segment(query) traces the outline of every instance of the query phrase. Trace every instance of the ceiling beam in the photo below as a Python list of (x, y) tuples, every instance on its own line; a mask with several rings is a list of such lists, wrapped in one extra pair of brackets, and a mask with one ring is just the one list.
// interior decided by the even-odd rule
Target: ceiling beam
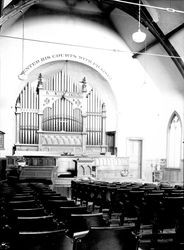
[[(111, 7), (101, 11), (102, 12), (96, 13), (92, 11), (88, 11), (76, 10), (72, 4), (74, 4), (75, 6), (75, 0), (72, 2), (73, 0), (68, 0), (68, 4), (70, 4), (70, 6), (68, 8), (67, 6), (62, 8), (63, 9), (54, 10), (54, 14), (55, 13), (62, 15), (67, 14), (71, 14), (71, 12), (77, 16), (90, 19), (91, 20), (104, 20), (108, 17), (110, 12), (112, 11)], [(0, 17), (0, 27), (7, 22), (10, 18), (14, 17), (20, 12), (24, 13), (28, 8), (34, 6), (34, 5), (42, 2), (42, 0), (26, 0), (23, 2), (22, 0), (20, 1), (15, 0), (17, 3), (17, 5), (12, 5), (11, 6), (12, 2), (8, 5), (8, 7), (4, 9), (4, 13), (2, 17)], [(47, 11), (49, 12), (49, 10), (43, 7), (42, 6), (42, 11)], [(38, 6), (36, 10), (35, 8), (35, 14), (36, 12), (39, 7)], [(40, 10), (37, 12), (40, 13)], [(51, 14), (53, 12), (51, 11), (50, 11)]]
[[(178, 69), (184, 79), (184, 63), (175, 49), (170, 42), (167, 36), (164, 35), (164, 34), (158, 26), (153, 20), (150, 14), (147, 9), (143, 6), (141, 8), (141, 16), (140, 21), (142, 25), (150, 31), (155, 38), (156, 39), (155, 43), (160, 43), (174, 63)], [(134, 18), (138, 21), (139, 19), (139, 11), (138, 5), (129, 4), (114, 0), (104, 0), (102, 1), (110, 3), (109, 2), (113, 3), (114, 6), (122, 10), (133, 17)], [(137, 0), (133, 0), (129, 2), (135, 3), (140, 2)]]
[(5, 23), (6, 23), (7, 20), (17, 15), (18, 12), (25, 12), (23, 11), (35, 4), (37, 4), (41, 1), (39, 0), (26, 0), (23, 2), (22, 0), (20, 1), (13, 1), (17, 4), (16, 5), (12, 5), (13, 2), (10, 2), (10, 3), (7, 7), (3, 9), (3, 14), (0, 18), (0, 27)]
[[(160, 43), (166, 51), (171, 58), (182, 75), (183, 79), (184, 77), (184, 64), (179, 55), (175, 49), (170, 42), (169, 39), (168, 35), (164, 35), (160, 28), (158, 26), (153, 20), (147, 9), (143, 6), (141, 8), (141, 18), (140, 20), (143, 25), (151, 32), (156, 39), (150, 46), (151, 48), (155, 43)], [(96, 0), (99, 5), (103, 4), (103, 6), (107, 5), (109, 12), (110, 13), (113, 8), (119, 8), (127, 13), (137, 20), (139, 19), (138, 13), (138, 5), (136, 4), (140, 2), (137, 0), (133, 0), (128, 2), (135, 3), (136, 3), (135, 5), (131, 4), (132, 5), (129, 4), (114, 0)], [(29, 7), (34, 4), (39, 2), (39, 0), (25, 0), (23, 4), (23, 0), (20, 1), (14, 0), (14, 2), (19, 3), (21, 3), (8, 13), (2, 16), (0, 16), (0, 26), (10, 18), (18, 13), (16, 12), (22, 10), (23, 12), (24, 8)], [(2, 11), (2, 5), (3, 1), (1, 1), (1, 13)], [(173, 33), (170, 34), (173, 35)], [(184, 27), (179, 27), (182, 28)]]
[(183, 78), (184, 78), (184, 63), (180, 57), (176, 50), (170, 42), (167, 36), (164, 35), (164, 34), (158, 26), (153, 20), (151, 16), (145, 7), (142, 7), (142, 14), (143, 18), (142, 23), (145, 24), (143, 25), (149, 29), (149, 30), (155, 37), (160, 43), (166, 51), (180, 72)]
[(0, 17), (1, 17), (3, 13), (4, 1), (5, 0), (1, 0), (0, 7)]
[[(184, 23), (183, 23), (176, 28), (169, 32), (165, 35), (165, 38), (169, 39), (171, 37), (181, 30), (184, 29)], [(155, 40), (146, 46), (146, 50), (147, 50), (153, 47), (154, 46), (160, 42), (157, 40)], [(140, 55), (144, 53), (145, 53), (145, 49), (140, 50), (139, 52), (135, 53), (133, 53), (135, 54), (131, 57), (136, 58)]]
[(171, 31), (166, 34), (165, 37), (169, 39), (171, 37), (178, 32), (184, 28), (184, 23), (183, 23)]

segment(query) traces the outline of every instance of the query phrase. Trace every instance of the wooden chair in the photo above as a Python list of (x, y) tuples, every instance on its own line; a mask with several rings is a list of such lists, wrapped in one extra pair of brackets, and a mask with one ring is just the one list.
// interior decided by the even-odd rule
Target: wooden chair
[(46, 200), (47, 199), (48, 201), (49, 197), (55, 196), (54, 197), (58, 196), (57, 197), (61, 195), (57, 194), (55, 193), (57, 192), (52, 191), (48, 190), (50, 191), (41, 192), (37, 192), (37, 195), (38, 199), (42, 200)]
[(184, 205), (184, 198), (182, 197), (165, 197), (163, 201), (163, 205), (162, 209), (158, 215), (158, 230), (161, 230), (175, 228), (176, 222), (177, 217), (181, 210)]
[(69, 207), (59, 207), (57, 210), (57, 215), (56, 213), (57, 217), (58, 217), (62, 219), (67, 220), (70, 216), (71, 218), (71, 214), (83, 214), (87, 213), (87, 207), (85, 206), (73, 206)]
[[(106, 208), (109, 208), (111, 212), (117, 211), (116, 210), (117, 206), (116, 205), (115, 199), (116, 195), (116, 190), (118, 189), (114, 186), (107, 186), (106, 191), (106, 198), (105, 205), (106, 203)], [(100, 191), (102, 190), (100, 189), (99, 189)], [(102, 198), (102, 193), (101, 196)]]
[(140, 220), (140, 224), (143, 225), (153, 225), (154, 222), (157, 218), (157, 216), (161, 208), (163, 199), (163, 193), (151, 193), (153, 192), (149, 193), (144, 196), (144, 200), (141, 207)]
[(71, 207), (75, 206), (75, 201), (73, 200), (47, 200), (45, 203), (45, 205), (46, 209), (50, 212), (56, 213), (57, 209), (60, 207)]
[(63, 230), (58, 230), (30, 232), (20, 232), (19, 235), (18, 239), (16, 243), (15, 250), (64, 250), (73, 250), (73, 244), (72, 239), (68, 238), (65, 234), (65, 230), (61, 229)]
[(163, 196), (164, 198), (163, 192), (156, 192), (146, 193), (141, 209), (140, 216), (140, 227), (139, 231), (140, 237), (140, 248), (143, 249), (155, 249), (156, 245), (156, 240), (157, 236), (156, 232), (157, 228), (157, 223), (160, 212), (162, 210), (162, 206)]
[[(18, 234), (17, 225), (17, 218), (13, 215), (8, 213), (6, 214), (1, 214), (0, 219), (0, 249), (4, 250), (7, 249), (11, 249), (13, 248), (8, 248), (13, 246)], [(1, 244), (2, 243), (4, 244)]]
[(46, 212), (44, 208), (42, 207), (34, 207), (36, 208), (31, 208), (13, 209), (13, 213), (18, 217), (30, 217), (41, 216), (46, 215)]
[(45, 195), (39, 198), (44, 201), (51, 200), (67, 200), (67, 197), (66, 196), (56, 195)]
[(140, 226), (140, 216), (143, 199), (144, 195), (144, 191), (134, 190), (132, 192), (132, 190), (128, 192), (128, 194), (126, 200), (124, 201), (122, 214), (121, 221), (121, 225), (130, 225), (134, 224), (138, 230)]
[(87, 207), (85, 206), (74, 206), (72, 207), (60, 207), (56, 210), (56, 214), (55, 214), (57, 218), (60, 222), (63, 222), (68, 229), (71, 228), (71, 214), (82, 214), (87, 213)]
[(184, 207), (182, 207), (177, 216), (176, 225), (176, 236), (175, 240), (176, 248), (178, 249), (182, 249), (180, 250), (184, 249), (184, 236), (183, 238), (184, 230)]
[(59, 226), (55, 220), (53, 215), (46, 215), (46, 216), (28, 217), (18, 217), (17, 220), (17, 225), (19, 232), (28, 232), (33, 231), (31, 232), (42, 231), (54, 230), (58, 229), (58, 225)]
[(21, 195), (16, 195), (10, 198), (10, 201), (23, 201), (30, 200), (34, 200), (34, 196), (30, 194), (27, 195), (23, 194)]
[(103, 213), (93, 213), (89, 214), (71, 214), (71, 224), (70, 233), (72, 233), (84, 231), (88, 230), (92, 227), (98, 227), (107, 226), (106, 223), (106, 222), (103, 218)]
[(104, 250), (137, 250), (138, 248), (138, 243), (139, 241), (137, 237), (133, 232), (134, 227), (92, 227), (86, 235), (76, 235), (74, 241), (74, 250), (97, 250), (95, 249)]
[(9, 205), (12, 209), (19, 208), (29, 208), (38, 207), (38, 203), (37, 201), (33, 199), (34, 200), (30, 200), (16, 201), (11, 201), (10, 200)]
[(176, 234), (176, 226), (178, 219), (178, 215), (181, 214), (182, 209), (184, 206), (184, 201), (183, 197), (165, 197), (163, 202), (163, 206), (159, 213), (158, 214), (157, 220), (155, 226), (154, 238), (155, 244), (156, 249), (163, 250), (169, 250), (176, 249), (175, 246), (175, 241), (178, 234)]

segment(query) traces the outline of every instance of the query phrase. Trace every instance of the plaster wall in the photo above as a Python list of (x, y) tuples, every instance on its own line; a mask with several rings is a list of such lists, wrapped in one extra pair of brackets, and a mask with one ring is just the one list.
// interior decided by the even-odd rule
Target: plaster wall
[[(181, 97), (177, 91), (169, 90), (165, 92), (155, 83), (155, 79), (151, 73), (151, 65), (147, 73), (137, 59), (132, 59), (130, 51), (120, 37), (108, 27), (93, 21), (85, 20), (78, 17), (65, 15), (61, 16), (48, 16), (33, 18), (26, 18), (25, 14), (23, 30), (22, 18), (18, 21), (4, 33), (5, 37), (0, 37), (0, 130), (5, 131), (5, 150), (0, 152), (1, 156), (11, 154), (12, 147), (15, 142), (15, 123), (14, 108), (17, 96), (28, 80), (36, 83), (40, 70), (46, 76), (48, 72), (52, 72), (58, 68), (64, 67), (64, 61), (67, 59), (69, 63), (69, 71), (79, 82), (86, 74), (91, 86), (97, 88), (102, 95), (107, 105), (107, 131), (116, 131), (116, 145), (118, 149), (118, 156), (127, 156), (127, 138), (139, 138), (143, 140), (143, 177), (150, 181), (151, 177), (151, 168), (145, 163), (150, 159), (166, 158), (166, 144), (167, 128), (170, 117), (174, 111), (177, 111), (182, 118), (183, 116), (183, 102)], [(65, 55), (61, 58), (54, 58), (53, 55)], [(157, 78), (161, 77), (159, 66)], [(152, 63), (152, 67), (156, 67), (156, 63)], [(143, 62), (149, 64), (149, 59)], [(66, 58), (67, 54), (72, 56)], [(24, 41), (21, 39), (24, 35)], [(171, 78), (170, 83), (173, 84)]]

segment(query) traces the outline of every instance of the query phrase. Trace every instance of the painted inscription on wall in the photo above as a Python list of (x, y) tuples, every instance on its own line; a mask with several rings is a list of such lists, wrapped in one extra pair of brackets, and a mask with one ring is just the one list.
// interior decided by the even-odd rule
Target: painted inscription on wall
[(58, 53), (60, 54), (56, 54), (43, 57), (39, 59), (38, 59), (30, 64), (20, 73), (19, 78), (20, 80), (24, 79), (26, 75), (30, 73), (32, 70), (41, 65), (48, 62), (59, 60), (68, 60), (80, 62), (90, 66), (95, 69), (105, 77), (106, 79), (111, 80), (111, 78), (109, 74), (98, 64), (92, 60), (79, 55), (72, 54), (66, 53)]

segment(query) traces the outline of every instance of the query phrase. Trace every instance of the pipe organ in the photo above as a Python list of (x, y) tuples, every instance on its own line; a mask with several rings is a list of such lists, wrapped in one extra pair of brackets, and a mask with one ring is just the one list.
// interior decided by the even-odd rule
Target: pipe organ
[(73, 106), (71, 102), (63, 98), (55, 101), (52, 106), (52, 108), (45, 108), (43, 111), (43, 120), (42, 129), (45, 131), (55, 131), (76, 132), (82, 132), (82, 113), (80, 109), (73, 109)]
[(16, 125), (19, 126), (18, 130), (18, 134), (16, 135), (17, 141), (18, 142), (22, 144), (37, 144), (38, 142), (38, 137), (37, 133), (38, 127), (38, 96), (34, 90), (31, 86), (30, 83), (27, 83), (23, 90), (21, 92), (17, 100), (16, 104), (16, 108), (19, 113), (20, 118), (19, 119), (19, 124)]
[(101, 145), (102, 141), (102, 102), (99, 98), (96, 92), (92, 88), (92, 90), (87, 97), (87, 145)]
[(16, 150), (53, 151), (68, 152), (74, 154), (83, 154), (92, 152), (92, 148), (97, 154), (104, 152), (106, 150), (105, 139), (105, 130), (106, 110), (104, 102), (99, 96), (96, 90), (87, 85), (85, 76), (80, 83), (76, 83), (65, 71), (60, 71), (45, 79), (43, 78), (41, 74), (39, 74), (37, 87), (33, 84), (29, 83), (23, 88), (17, 99), (15, 108), (16, 120)]

